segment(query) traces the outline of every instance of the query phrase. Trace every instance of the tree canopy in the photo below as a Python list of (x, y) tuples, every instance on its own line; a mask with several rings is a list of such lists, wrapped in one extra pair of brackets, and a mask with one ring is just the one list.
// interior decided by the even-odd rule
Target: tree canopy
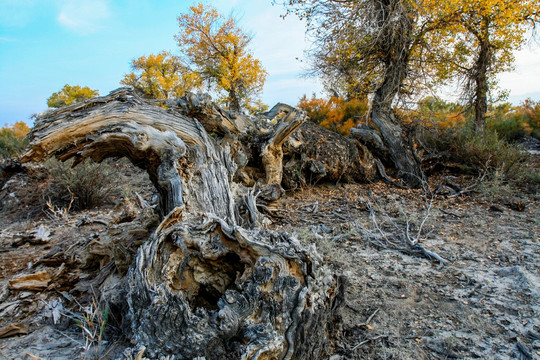
[(310, 58), (312, 74), (321, 76), (332, 93), (341, 91), (345, 98), (358, 97), (362, 94), (372, 93), (382, 86), (386, 79), (385, 88), (391, 91), (392, 97), (403, 89), (404, 81), (412, 75), (410, 64), (414, 53), (413, 48), (419, 44), (419, 16), (412, 2), (405, 0), (363, 0), (359, 1), (347, 0), (289, 0), (287, 5), (288, 11), (307, 21), (308, 31), (313, 40), (313, 45), (308, 54)]
[(52, 94), (47, 100), (47, 105), (51, 108), (58, 108), (69, 105), (86, 100), (99, 95), (99, 91), (91, 89), (88, 87), (82, 87), (77, 85), (73, 86), (66, 84), (61, 90)]
[(238, 27), (234, 18), (221, 15), (217, 10), (210, 6), (199, 4), (191, 7), (189, 13), (178, 16), (180, 31), (176, 37), (179, 47), (189, 63), (208, 85), (213, 87), (218, 91), (222, 90), (227, 94), (221, 99), (233, 110), (238, 110), (247, 104), (261, 91), (265, 81), (267, 73), (263, 68), (259, 60), (255, 59), (247, 47), (252, 38)]
[(286, 3), (289, 12), (294, 13), (307, 21), (309, 34), (315, 39), (311, 55), (313, 73), (322, 76), (328, 84), (342, 84), (346, 99), (359, 98), (362, 93), (373, 93), (371, 119), (380, 130), (382, 137), (388, 148), (391, 160), (398, 170), (400, 175), (408, 185), (419, 186), (423, 175), (420, 162), (409, 142), (405, 137), (403, 127), (392, 108), (397, 95), (409, 92), (417, 82), (419, 71), (412, 71), (412, 64), (422, 65), (419, 48), (423, 45), (422, 35), (432, 24), (432, 18), (422, 18), (418, 11), (417, 3), (409, 0), (290, 0)]
[(358, 97), (365, 93), (375, 93), (374, 106), (378, 106), (380, 100), (393, 102), (398, 94), (421, 94), (426, 89), (455, 80), (460, 74), (468, 100), (475, 107), (475, 128), (482, 133), (488, 108), (487, 95), (495, 85), (497, 73), (511, 69), (514, 59), (513, 53), (525, 43), (529, 29), (539, 21), (540, 0), (511, 1), (507, 0), (326, 0), (290, 0), (285, 3), (289, 11), (296, 14), (308, 22), (308, 30), (315, 42), (310, 54), (313, 74), (323, 77), (327, 88), (333, 93), (340, 93), (347, 98)]
[(30, 130), (26, 123), (22, 121), (19, 121), (12, 125), (7, 125), (1, 128), (0, 129), (0, 159), (19, 155), (21, 151), (25, 148), (28, 142), (25, 138)]
[(169, 52), (163, 51), (157, 54), (151, 54), (147, 56), (142, 56), (133, 60), (131, 66), (132, 72), (125, 74), (121, 84), (131, 86), (148, 98), (163, 99), (169, 99), (183, 96), (186, 92), (198, 89), (202, 86), (202, 78), (195, 72), (191, 71), (187, 65), (185, 65), (181, 57), (173, 55)]
[(475, 118), (474, 125), (477, 133), (483, 133), (488, 109), (488, 93), (496, 87), (496, 74), (513, 69), (514, 53), (526, 42), (528, 30), (540, 21), (540, 0), (522, 0), (518, 1), (500, 0), (451, 0), (442, 2), (434, 0), (424, 0), (428, 9), (434, 9), (445, 22), (436, 33), (431, 34), (430, 42), (443, 44), (444, 52), (439, 50), (442, 55), (438, 66), (446, 69), (448, 75), (460, 75), (463, 81), (466, 98), (474, 107)]

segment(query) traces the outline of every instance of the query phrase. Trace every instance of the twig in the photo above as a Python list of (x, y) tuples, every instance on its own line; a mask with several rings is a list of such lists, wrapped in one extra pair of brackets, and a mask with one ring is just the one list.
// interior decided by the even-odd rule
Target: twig
[[(386, 211), (380, 211), (386, 220), (401, 236), (396, 236), (402, 240), (405, 244), (405, 248), (401, 245), (397, 245), (395, 242), (391, 241), (387, 234), (383, 231), (381, 225), (377, 219), (376, 213), (371, 199), (368, 198), (367, 207), (370, 212), (370, 217), (375, 228), (379, 235), (378, 237), (368, 229), (363, 229), (368, 235), (368, 239), (377, 246), (384, 248), (391, 248), (406, 253), (419, 253), (431, 260), (435, 259), (442, 265), (448, 264), (449, 262), (436, 253), (423, 247), (419, 243), (420, 239), (423, 234), (424, 226), (431, 215), (431, 211), (435, 195), (430, 189), (425, 179), (422, 183), (423, 190), (426, 195), (425, 202), (426, 212), (415, 235), (411, 235), (411, 225), (409, 217), (405, 212), (401, 205), (395, 200), (394, 202), (399, 212), (405, 219), (405, 230), (401, 227), (390, 217)], [(428, 199), (428, 194), (432, 195)]]
[(454, 194), (448, 196), (448, 198), (451, 198), (459, 196), (466, 193), (474, 191), (474, 188), (480, 184), (488, 174), (488, 165), (490, 161), (490, 159), (489, 158), (485, 165), (485, 170), (478, 180), (476, 182), (469, 186)]
[(522, 343), (519, 340), (516, 345), (518, 350), (521, 354), (522, 355), (521, 357), (526, 359), (528, 360), (533, 358), (531, 353), (529, 349)]
[(374, 317), (378, 312), (380, 309), (381, 308), (377, 308), (374, 312), (367, 320), (364, 325), (368, 325)]
[(402, 336), (386, 334), (382, 334), (366, 340), (361, 342), (353, 347), (352, 349), (351, 347), (351, 351), (353, 351), (362, 346), (372, 341), (378, 340), (384, 338), (389, 338), (410, 339), (419, 339), (425, 337), (421, 335), (410, 335)]
[(426, 249), (422, 246), (417, 244), (414, 244), (409, 251), (414, 252), (419, 252), (423, 254), (427, 257), (436, 259), (441, 265), (443, 264), (445, 265), (449, 263), (449, 261), (441, 257), (441, 256), (434, 252)]
[(107, 355), (114, 349), (119, 345), (117, 344), (119, 343), (115, 342), (114, 343), (110, 345), (107, 349), (99, 358), (99, 360), (106, 359)]
[(426, 186), (426, 182), (423, 182), (422, 185), (423, 188), (426, 193), (429, 191), (431, 195), (431, 197), (428, 202), (426, 199), (427, 206), (426, 207), (426, 213), (417, 232), (417, 234), (416, 238), (412, 243), (409, 238), (409, 240), (412, 244), (416, 245), (418, 242), (422, 232), (424, 226), (431, 213), (431, 210), (435, 195), (436, 194), (432, 193), (430, 189)]
[(457, 218), (462, 218), (462, 216), (457, 214), (453, 212), (448, 211), (441, 209), (439, 209), (441, 212), (447, 215), (449, 215), (453, 216)]
[(383, 338), (387, 338), (391, 336), (387, 334), (383, 334), (366, 340), (361, 342), (355, 346), (351, 349), (353, 351), (362, 346), (370, 342), (378, 340)]
[(332, 211), (332, 215), (341, 219), (342, 220), (346, 221), (350, 219), (347, 219), (345, 216), (341, 215), (334, 211), (333, 213)]
[[(71, 337), (56, 329), (52, 329), (55, 331), (65, 337), (74, 342), (78, 344), (82, 347), (84, 348), (84, 345), (82, 343), (75, 339)], [(72, 319), (74, 318), (69, 317)]]
[(35, 360), (46, 360), (38, 356), (32, 354), (28, 352), (26, 352), (26, 355)]
[(312, 206), (316, 206), (318, 205), (318, 201), (313, 202), (315, 203), (305, 204), (300, 206), (299, 205), (297, 209), (301, 209)]
[(376, 314), (379, 312), (380, 308), (377, 308), (368, 318), (364, 323), (358, 325), (358, 327), (365, 326), (369, 325), (369, 324)]

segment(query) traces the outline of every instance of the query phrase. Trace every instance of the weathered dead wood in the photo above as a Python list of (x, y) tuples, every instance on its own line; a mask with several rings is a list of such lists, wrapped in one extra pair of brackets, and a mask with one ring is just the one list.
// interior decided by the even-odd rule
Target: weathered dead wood
[(322, 128), (311, 122), (305, 122), (284, 144), (283, 186), (292, 189), (322, 181), (367, 182), (376, 180), (376, 171), (375, 160), (370, 151), (359, 142), (352, 139), (348, 139), (338, 134)]
[[(174, 355), (182, 360), (204, 355), (208, 359), (316, 359), (324, 357), (329, 350), (338, 308), (343, 298), (343, 281), (325, 266), (312, 248), (302, 249), (296, 240), (288, 235), (266, 231), (259, 228), (263, 218), (257, 210), (256, 201), (258, 196), (270, 199), (279, 196), (279, 184), (270, 185), (264, 190), (247, 189), (233, 180), (239, 168), (247, 165), (248, 161), (262, 163), (261, 154), (266, 147), (276, 150), (277, 157), (269, 162), (273, 166), (279, 163), (279, 148), (303, 120), (303, 116), (296, 110), (291, 111), (274, 125), (268, 122), (233, 119), (228, 113), (206, 103), (201, 107), (179, 101), (168, 110), (153, 105), (141, 99), (129, 89), (123, 88), (108, 95), (45, 114), (33, 128), (30, 149), (23, 157), (23, 161), (41, 161), (53, 155), (63, 160), (75, 157), (77, 163), (89, 157), (96, 161), (111, 157), (127, 157), (133, 164), (146, 170), (160, 194), (161, 223), (150, 238), (140, 246), (134, 263), (128, 273), (129, 320), (132, 342), (146, 347), (145, 357), (158, 358)], [(206, 125), (219, 132), (213, 138), (199, 121), (185, 115), (187, 110), (203, 118)], [(277, 182), (280, 175), (273, 173), (263, 177)], [(236, 134), (242, 127), (246, 124), (245, 133)], [(255, 145), (244, 142), (250, 138)]]
[[(397, 89), (392, 90), (384, 89), (387, 85), (382, 84), (376, 93), (373, 103), (371, 116), (373, 121), (380, 130), (381, 138), (385, 146), (388, 150), (388, 158), (397, 170), (397, 176), (402, 179), (407, 186), (417, 188), (421, 186), (425, 176), (419, 159), (415, 152), (415, 150), (406, 137), (402, 124), (397, 119), (391, 106), (391, 101), (397, 92)], [(387, 91), (396, 91), (392, 94), (381, 95)], [(392, 85), (388, 84), (389, 89), (396, 86)]]
[(27, 327), (23, 324), (19, 323), (12, 323), (8, 325), (1, 328), (0, 329), (0, 338), (5, 338), (14, 336), (19, 335), (25, 335), (29, 333), (29, 331)]
[(40, 245), (49, 243), (51, 231), (46, 228), (42, 225), (40, 225), (40, 228), (29, 231), (23, 233), (19, 233), (14, 236), (14, 240), (11, 245), (14, 247), (20, 246), (27, 243), (34, 245)]
[(293, 111), (297, 111), (298, 110), (288, 104), (280, 103), (275, 104), (270, 110), (261, 114), (261, 117), (270, 121), (279, 116), (281, 116), (289, 113)]
[(306, 116), (287, 104), (279, 103), (258, 118), (250, 117), (224, 111), (213, 103), (207, 96), (190, 94), (176, 101), (168, 101), (166, 105), (182, 114), (196, 117), (209, 133), (215, 134), (220, 138), (220, 142), (228, 144), (233, 160), (239, 166), (235, 177), (247, 186), (253, 186), (257, 183), (261, 184), (281, 184), (288, 188), (295, 188), (307, 184), (322, 181), (369, 182), (376, 180), (375, 160), (371, 154), (372, 147), (379, 157), (387, 158), (388, 153), (380, 138), (378, 143), (360, 141), (356, 138), (347, 139), (335, 133), (305, 121)]
[[(146, 170), (160, 195), (160, 208), (163, 215), (187, 201), (200, 212), (209, 211), (225, 218), (235, 219), (234, 209), (223, 205), (230, 204), (230, 183), (229, 168), (234, 166), (229, 156), (224, 151), (216, 151), (216, 146), (199, 122), (193, 119), (168, 112), (161, 108), (147, 104), (128, 89), (121, 88), (104, 97), (97, 98), (47, 114), (34, 127), (29, 151), (23, 156), (22, 161), (41, 161), (53, 155), (64, 161), (74, 156), (76, 164), (88, 157), (98, 162), (108, 157), (127, 157), (133, 164)], [(198, 193), (182, 188), (181, 172), (185, 172), (188, 179), (194, 171), (200, 172), (200, 177), (206, 180), (200, 182), (201, 189)], [(187, 146), (192, 150), (186, 155)]]
[(381, 137), (379, 132), (375, 129), (367, 125), (363, 124), (359, 124), (354, 128), (350, 128), (350, 137), (358, 141), (362, 144), (366, 146), (374, 155), (380, 159), (384, 160), (388, 159), (388, 150), (383, 141)]
[(130, 274), (130, 317), (136, 342), (147, 344), (148, 354), (153, 357), (161, 357), (167, 354), (180, 354), (182, 359), (204, 356), (208, 359), (321, 359), (329, 347), (328, 334), (333, 332), (332, 318), (343, 297), (343, 282), (322, 266), (319, 259), (310, 249), (302, 249), (288, 236), (261, 230), (248, 231), (228, 224), (218, 218), (206, 218), (193, 222), (179, 222), (173, 225), (160, 227), (149, 241), (142, 245), (136, 264)]
[(47, 271), (43, 270), (32, 274), (24, 274), (15, 276), (9, 283), (9, 288), (15, 290), (26, 290), (37, 291), (44, 290), (48, 285), (51, 280), (51, 276)]
[[(165, 100), (164, 105), (172, 110), (176, 111), (185, 116), (196, 119), (203, 125), (207, 132), (221, 135), (232, 134), (238, 135), (253, 130), (257, 127), (253, 119), (249, 117), (241, 115), (235, 112), (229, 112), (223, 109), (213, 102), (210, 96), (206, 94), (199, 94), (189, 93), (183, 97), (176, 100)], [(156, 103), (161, 104), (164, 100), (156, 100)]]
[[(278, 123), (273, 132), (272, 135), (262, 149), (262, 162), (263, 162), (266, 174), (266, 184), (281, 184), (283, 173), (283, 151), (282, 146), (287, 139), (292, 135), (305, 120), (306, 116), (301, 114), (299, 110), (286, 108), (287, 113)], [(267, 114), (277, 114), (278, 110), (282, 110), (285, 104), (279, 104)]]

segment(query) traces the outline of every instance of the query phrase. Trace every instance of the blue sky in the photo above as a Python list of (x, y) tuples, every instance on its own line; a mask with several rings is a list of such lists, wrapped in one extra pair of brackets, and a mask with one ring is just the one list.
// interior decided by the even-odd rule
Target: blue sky
[[(29, 123), (31, 114), (46, 110), (46, 100), (52, 93), (61, 89), (65, 84), (86, 86), (99, 90), (102, 95), (120, 86), (119, 82), (129, 69), (130, 61), (135, 58), (164, 50), (179, 51), (173, 36), (178, 32), (177, 16), (187, 11), (193, 1), (107, 0), (0, 0), (0, 126), (22, 120)], [(303, 94), (321, 90), (316, 81), (299, 78), (303, 65), (295, 58), (301, 58), (306, 45), (303, 24), (291, 17), (285, 21), (279, 18), (283, 11), (281, 7), (271, 5), (271, 1), (253, 0), (223, 1), (209, 2), (224, 14), (232, 14), (240, 20), (240, 26), (254, 35), (251, 48), (255, 56), (261, 60), (269, 75), (262, 97), (263, 102), (272, 105), (279, 101), (295, 104)]]
[[(174, 37), (178, 30), (176, 16), (187, 11), (194, 1), (150, 0), (0, 0), (0, 126), (22, 120), (30, 123), (30, 115), (46, 110), (46, 100), (52, 93), (61, 89), (65, 84), (87, 86), (106, 94), (120, 86), (119, 82), (129, 69), (130, 61), (135, 58), (164, 50), (178, 52)], [(256, 58), (260, 59), (269, 74), (261, 99), (271, 106), (277, 102), (286, 102), (294, 105), (302, 95), (321, 91), (320, 84), (315, 80), (300, 79), (303, 66), (296, 58), (302, 58), (304, 49), (308, 46), (304, 34), (304, 25), (293, 17), (289, 17), (284, 21), (279, 16), (284, 12), (280, 6), (271, 6), (271, 0), (220, 0), (209, 2), (224, 14), (232, 14), (239, 19), (240, 26), (254, 35), (251, 47)], [(528, 97), (540, 100), (540, 51), (527, 48), (518, 54), (516, 72), (501, 75), (501, 86), (512, 91), (510, 99), (516, 103)]]

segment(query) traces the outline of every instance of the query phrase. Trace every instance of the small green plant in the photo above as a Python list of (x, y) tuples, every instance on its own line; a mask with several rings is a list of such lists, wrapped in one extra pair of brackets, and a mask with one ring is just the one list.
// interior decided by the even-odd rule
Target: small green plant
[(486, 174), (482, 181), (481, 180), (475, 188), (488, 199), (493, 201), (494, 200), (506, 197), (511, 196), (514, 190), (514, 180), (520, 180), (516, 178), (510, 181), (503, 174), (503, 172), (497, 169), (495, 169)]
[(443, 344), (444, 348), (450, 351), (458, 351), (460, 346), (461, 346), (461, 340), (455, 336), (453, 335), (448, 335), (443, 338)]
[(540, 169), (531, 169), (531, 171), (527, 172), (526, 177), (526, 179), (529, 183), (537, 185), (540, 185)]

